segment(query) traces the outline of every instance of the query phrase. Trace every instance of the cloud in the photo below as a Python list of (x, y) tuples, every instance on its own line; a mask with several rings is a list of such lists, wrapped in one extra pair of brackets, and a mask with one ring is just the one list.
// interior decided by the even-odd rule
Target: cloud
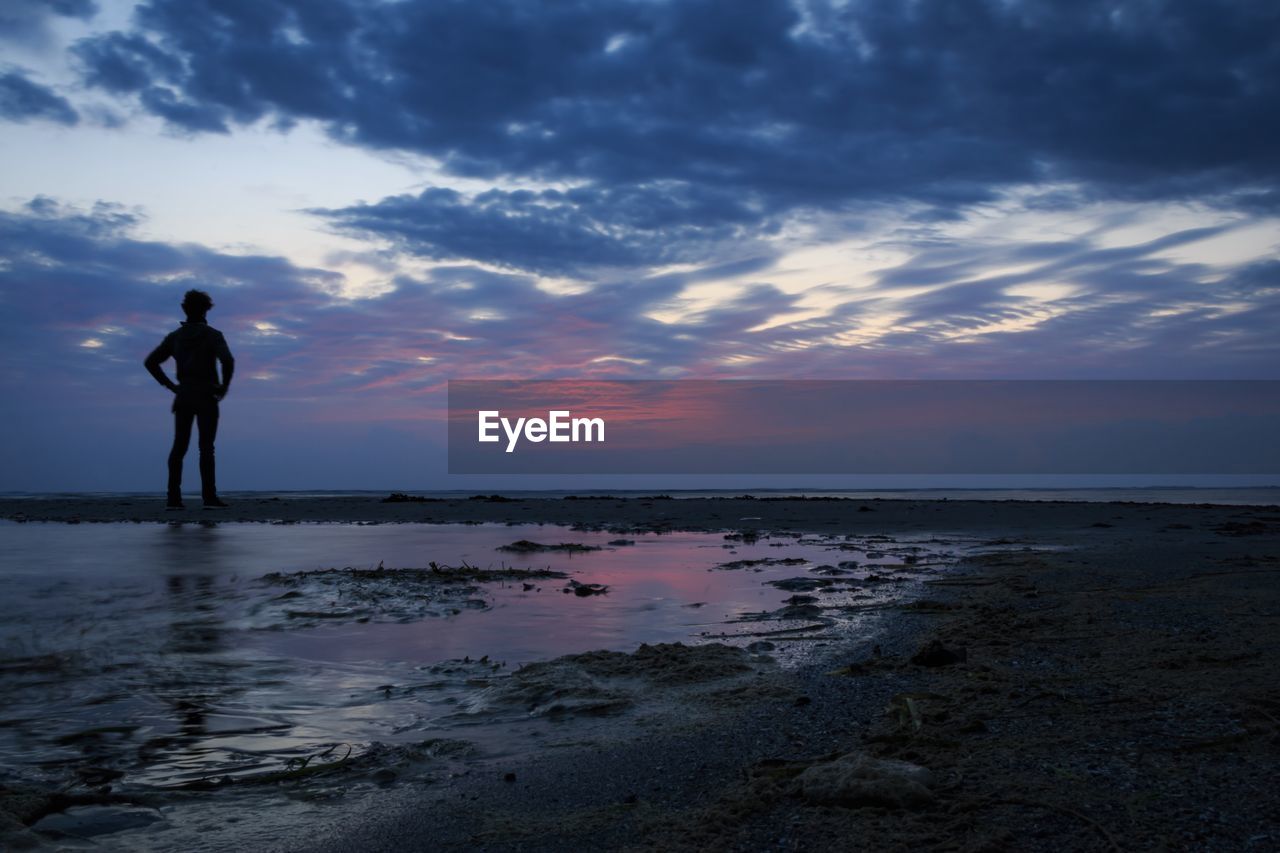
[[(186, 132), (223, 132), (245, 123), (314, 120), (346, 144), (423, 154), (454, 175), (490, 181), (496, 194), (451, 195), (441, 190), (326, 213), (338, 227), (371, 233), (431, 258), (463, 257), (530, 271), (577, 271), (596, 264), (640, 267), (672, 257), (713, 259), (717, 245), (766, 235), (788, 216), (808, 210), (847, 212), (866, 205), (915, 204), (921, 221), (946, 222), (1014, 187), (1046, 183), (1068, 187), (1031, 202), (1062, 207), (1108, 199), (1197, 199), (1229, 206), (1268, 205), (1280, 154), (1270, 142), (1280, 130), (1280, 52), (1274, 47), (1280, 8), (1266, 1), (1189, 4), (1085, 0), (1067, 5), (1030, 2), (895, 3), (757, 0), (748, 13), (730, 0), (435, 3), (277, 0), (231, 5), (193, 0), (150, 0), (138, 7), (134, 31), (93, 36), (74, 48), (86, 84), (126, 97)], [(531, 194), (509, 190), (512, 177), (555, 189)], [(675, 217), (657, 227), (643, 224), (645, 210)]]
[[(169, 419), (164, 395), (142, 369), (142, 358), (176, 323), (182, 293), (191, 286), (209, 289), (217, 304), (210, 318), (226, 335), (237, 358), (237, 377), (221, 435), (228, 483), (317, 487), (315, 459), (336, 459), (343, 477), (370, 487), (408, 487), (439, 475), (432, 419), (441, 415), (447, 378), (1275, 378), (1280, 375), (1280, 266), (1270, 257), (1232, 266), (1177, 260), (1176, 250), (1231, 236), (1231, 230), (1184, 229), (1156, 240), (1120, 240), (1109, 231), (1034, 243), (936, 233), (893, 265), (870, 273), (871, 286), (829, 288), (822, 309), (805, 308), (809, 293), (788, 293), (771, 280), (786, 263), (770, 254), (645, 277), (621, 277), (573, 294), (547, 292), (534, 276), (454, 264), (395, 279), (393, 288), (373, 298), (341, 299), (341, 275), (265, 255), (233, 255), (200, 245), (147, 240), (142, 212), (106, 202), (79, 209), (43, 196), (0, 216), (0, 328), (7, 355), (0, 363), (0, 391), (17, 403), (0, 426), (8, 488), (160, 488)], [(689, 294), (705, 287), (721, 291), (714, 299), (694, 301)], [(927, 274), (928, 286), (900, 285)]]
[(79, 120), (78, 114), (67, 100), (46, 87), (30, 80), (21, 71), (12, 70), (0, 74), (0, 116), (10, 121), (23, 122), (35, 119), (43, 119), (66, 125), (75, 125)]
[(151, 89), (153, 80), (172, 78), (180, 72), (182, 66), (175, 58), (140, 35), (112, 32), (78, 42), (71, 50), (74, 57), (79, 61), (84, 82), (89, 86), (116, 93), (141, 92)]
[(92, 0), (7, 0), (0, 8), (0, 39), (28, 45), (45, 46), (50, 40), (49, 24), (57, 17), (67, 17), (83, 19), (91, 18), (98, 11), (97, 6)]
[[(85, 394), (112, 393), (133, 383), (140, 360), (173, 324), (182, 293), (192, 286), (216, 291), (219, 312), (235, 317), (236, 329), (250, 329), (255, 321), (268, 314), (288, 329), (292, 312), (305, 305), (324, 304), (321, 288), (340, 276), (325, 271), (300, 269), (279, 258), (225, 255), (200, 246), (164, 243), (137, 238), (134, 233), (143, 222), (140, 213), (102, 202), (87, 210), (67, 207), (47, 198), (37, 198), (17, 212), (0, 213), (0, 298), (6, 307), (0, 320), (0, 330), (12, 348), (2, 378), (31, 391), (33, 397), (78, 388)], [(259, 353), (272, 354), (279, 350), (275, 342), (263, 342)], [(104, 384), (86, 382), (87, 377), (112, 377)], [(96, 340), (101, 345), (84, 347), (86, 340)]]
[[(1280, 352), (1269, 329), (1280, 319), (1280, 268), (1270, 258), (1223, 266), (1171, 258), (1168, 251), (1232, 233), (1232, 224), (1180, 230), (1155, 239), (1123, 245), (1101, 245), (1112, 236), (1105, 232), (1041, 243), (963, 239), (939, 242), (876, 274), (864, 312), (889, 314), (893, 321), (859, 348), (844, 347), (845, 361), (856, 351), (858, 361), (875, 375), (912, 376), (922, 369), (939, 376), (1025, 378), (1270, 378), (1280, 374)], [(803, 370), (826, 376), (840, 359), (832, 348), (820, 345), (802, 355)], [(833, 317), (811, 323), (834, 338), (843, 330), (832, 326)]]
[(479, 259), (491, 264), (548, 275), (582, 277), (599, 268), (643, 268), (705, 260), (714, 246), (732, 240), (736, 252), (753, 252), (750, 242), (777, 227), (759, 221), (758, 214), (742, 194), (680, 185), (662, 193), (651, 187), (617, 186), (608, 188), (590, 187), (569, 190), (515, 191), (491, 190), (468, 196), (449, 189), (431, 188), (416, 196), (393, 196), (372, 204), (312, 211), (348, 234), (389, 241), (411, 254), (438, 260)]
[[(373, 298), (340, 299), (341, 275), (267, 256), (226, 254), (199, 245), (158, 242), (138, 236), (147, 224), (139, 212), (105, 203), (81, 210), (42, 197), (0, 218), (0, 328), (9, 352), (0, 380), (25, 399), (62, 396), (74, 387), (79, 398), (151, 391), (140, 360), (174, 323), (183, 290), (208, 288), (217, 302), (212, 321), (226, 332), (241, 367), (237, 395), (260, 405), (297, 407), (280, 417), (372, 421), (422, 418), (448, 378), (932, 378), (1273, 378), (1280, 374), (1280, 350), (1273, 332), (1280, 320), (1280, 267), (1270, 257), (1232, 266), (1179, 260), (1169, 252), (1232, 234), (1230, 226), (1186, 229), (1149, 241), (1119, 243), (1106, 233), (1035, 243), (938, 235), (894, 265), (871, 273), (872, 286), (830, 289), (827, 304), (814, 309), (808, 292), (788, 293), (772, 280), (779, 260), (771, 254), (644, 277), (622, 276), (576, 294), (547, 292), (535, 276), (453, 264), (395, 278), (391, 289)], [(712, 300), (694, 300), (689, 294), (707, 286), (719, 292)]]

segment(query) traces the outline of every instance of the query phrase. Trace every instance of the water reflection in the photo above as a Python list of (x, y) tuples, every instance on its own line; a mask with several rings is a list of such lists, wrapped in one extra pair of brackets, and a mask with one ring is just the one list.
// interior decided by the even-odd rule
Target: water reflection
[(194, 575), (211, 577), (234, 573), (234, 561), (244, 555), (243, 539), (219, 524), (210, 522), (202, 524), (169, 524), (159, 528), (159, 536), (143, 537), (139, 544), (143, 566), (166, 577)]
[[(168, 614), (167, 640), (159, 651), (163, 657), (211, 655), (227, 648), (226, 625), (220, 613), (216, 582), (223, 569), (223, 545), (225, 538), (216, 526), (190, 527), (170, 524), (160, 538), (155, 555), (155, 568), (164, 576)], [(183, 750), (204, 741), (209, 735), (208, 726), (210, 690), (215, 686), (190, 677), (200, 670), (180, 659), (167, 668), (173, 675), (166, 682), (152, 686), (159, 700), (170, 708), (177, 733), (171, 738), (151, 740), (148, 759), (155, 762), (162, 750)]]
[[(599, 648), (630, 651), (640, 644), (713, 637), (748, 645), (792, 594), (768, 583), (793, 576), (820, 577), (826, 585), (812, 595), (833, 615), (820, 626), (855, 626), (854, 607), (893, 599), (905, 586), (871, 578), (896, 567), (924, 573), (946, 545), (784, 537), (744, 543), (705, 533), (637, 534), (630, 546), (609, 545), (616, 535), (549, 527), (517, 530), (504, 526), (184, 525), (6, 525), (0, 532), (11, 547), (0, 559), (0, 591), (12, 604), (0, 629), (0, 690), (8, 697), (0, 716), (0, 765), (40, 769), (59, 778), (91, 768), (98, 778), (123, 778), (121, 784), (171, 785), (267, 770), (339, 743), (412, 743), (456, 725), (466, 698), (493, 684), (518, 664)], [(564, 579), (462, 581), (448, 591), (406, 587), (396, 575), (370, 574), (368, 582), (282, 585), (263, 578), (269, 572), (353, 566), (502, 565), (505, 559), (610, 586), (608, 595), (581, 597), (563, 592)], [(599, 545), (603, 551), (511, 557), (494, 549), (517, 538)], [(751, 562), (732, 571), (717, 566), (737, 559)], [(523, 713), (491, 722), (513, 726)], [(356, 608), (343, 595), (359, 595)]]

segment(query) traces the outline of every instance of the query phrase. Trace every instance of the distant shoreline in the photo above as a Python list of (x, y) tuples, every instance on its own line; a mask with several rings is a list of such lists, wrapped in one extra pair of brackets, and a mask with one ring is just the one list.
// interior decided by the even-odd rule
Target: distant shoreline
[(1143, 501), (1099, 501), (856, 497), (852, 495), (795, 497), (791, 495), (716, 497), (657, 495), (636, 496), (576, 495), (529, 497), (495, 494), (447, 498), (402, 493), (336, 496), (289, 496), (241, 493), (227, 495), (232, 505), (225, 510), (204, 511), (198, 499), (189, 499), (185, 511), (167, 511), (160, 496), (74, 496), (39, 498), (0, 497), (0, 519), (18, 522), (112, 523), (445, 523), (557, 524), (623, 531), (762, 529), (825, 532), (919, 532), (981, 529), (1000, 536), (1009, 531), (1029, 535), (1106, 522), (1113, 509), (1142, 508), (1172, 516), (1183, 510), (1200, 509), (1221, 520), (1246, 512), (1274, 510), (1275, 503), (1220, 504)]
[[(1136, 487), (909, 489), (846, 490), (776, 488), (699, 490), (593, 489), (571, 490), (505, 490), (483, 493), (466, 490), (403, 490), (255, 491), (223, 492), (233, 506), (224, 512), (202, 512), (199, 497), (188, 496), (186, 512), (165, 513), (163, 496), (153, 492), (98, 492), (0, 493), (0, 518), (15, 520), (74, 521), (173, 521), (177, 520), (373, 522), (466, 521), (478, 507), (507, 502), (539, 507), (535, 518), (525, 515), (502, 520), (578, 521), (576, 512), (549, 511), (547, 507), (563, 503), (580, 510), (605, 500), (636, 506), (657, 501), (679, 503), (682, 515), (709, 501), (755, 501), (762, 505), (798, 503), (811, 507), (821, 503), (932, 504), (1124, 505), (1254, 507), (1280, 507), (1280, 486), (1212, 487), (1152, 486)], [(484, 509), (478, 516), (491, 519), (495, 514)], [(401, 496), (400, 503), (387, 502), (392, 496)]]

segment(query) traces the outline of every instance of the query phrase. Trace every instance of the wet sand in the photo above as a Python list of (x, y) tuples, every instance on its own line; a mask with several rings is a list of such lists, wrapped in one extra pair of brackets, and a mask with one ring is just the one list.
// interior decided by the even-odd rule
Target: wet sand
[(119, 500), (0, 501), (0, 517), (80, 522), (185, 520), (556, 523), (611, 530), (779, 530), (876, 534), (956, 533), (1027, 548), (971, 558), (958, 571), (930, 580), (925, 600), (903, 608), (874, 640), (824, 647), (813, 663), (714, 694), (710, 714), (668, 718), (578, 748), (562, 747), (519, 762), (494, 759), (451, 778), (386, 787), (375, 807), (355, 814), (338, 807), (298, 828), (293, 850), (461, 849), (847, 849), (1262, 850), (1280, 847), (1280, 794), (1272, 783), (1280, 754), (1280, 509), (1273, 507), (930, 501), (659, 499), (390, 502), (344, 498), (239, 503), (226, 513), (164, 513), (158, 502)]
[(360, 497), (232, 497), (228, 510), (202, 510), (198, 500), (190, 500), (185, 511), (166, 512), (162, 497), (0, 498), (0, 519), (81, 523), (124, 522), (210, 522), (233, 521), (273, 523), (339, 522), (354, 523), (461, 523), (562, 524), (604, 529), (684, 530), (761, 529), (864, 534), (951, 531), (979, 534), (1034, 536), (1041, 532), (1074, 541), (1069, 532), (1121, 518), (1137, 523), (1155, 511), (1163, 524), (1189, 523), (1218, 524), (1251, 519), (1260, 511), (1280, 515), (1278, 508), (1197, 504), (1156, 504), (1125, 502), (982, 500), (904, 500), (841, 498), (673, 498), (657, 494), (647, 497), (578, 496), (560, 499), (510, 498), (499, 495), (478, 495), (465, 499), (421, 498), (395, 499)]

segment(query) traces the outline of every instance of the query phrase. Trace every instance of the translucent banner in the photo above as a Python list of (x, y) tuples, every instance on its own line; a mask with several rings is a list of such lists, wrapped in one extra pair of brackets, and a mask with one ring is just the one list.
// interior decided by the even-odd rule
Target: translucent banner
[(1280, 471), (1280, 381), (966, 381), (706, 380), (638, 381), (548, 381), (450, 381), (449, 386), (449, 472), (456, 474), (1239, 474), (1273, 474)]

